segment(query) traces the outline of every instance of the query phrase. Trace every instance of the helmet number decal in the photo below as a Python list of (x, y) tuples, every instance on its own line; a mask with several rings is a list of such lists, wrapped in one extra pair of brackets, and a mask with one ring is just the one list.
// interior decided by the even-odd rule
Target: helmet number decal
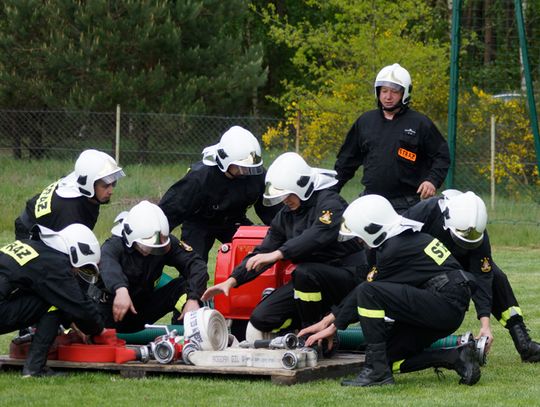
[(51, 213), (51, 202), (53, 194), (58, 182), (54, 182), (43, 190), (37, 199), (34, 210), (36, 219), (40, 218), (40, 217)]
[(434, 239), (425, 247), (424, 252), (439, 265), (439, 266), (443, 264), (446, 259), (450, 256), (450, 252), (444, 245), (444, 244), (437, 239)]
[(39, 254), (30, 246), (18, 240), (5, 246), (0, 248), (0, 252), (1, 252), (11, 257), (21, 266), (23, 266), (31, 260), (39, 256)]

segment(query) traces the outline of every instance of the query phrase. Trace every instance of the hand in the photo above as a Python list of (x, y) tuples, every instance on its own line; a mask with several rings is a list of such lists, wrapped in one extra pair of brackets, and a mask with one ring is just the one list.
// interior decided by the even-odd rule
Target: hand
[(91, 343), (90, 338), (89, 336), (85, 334), (77, 327), (75, 323), (71, 323), (70, 327), (72, 332), (83, 342), (81, 343), (87, 344)]
[(326, 338), (328, 339), (328, 350), (331, 350), (333, 345), (333, 338), (336, 333), (337, 329), (333, 323), (327, 327), (319, 332), (309, 336), (305, 343), (306, 346), (311, 346), (316, 343), (320, 346), (322, 346), (322, 340)]
[(282, 259), (283, 259), (283, 255), (281, 251), (277, 250), (269, 253), (263, 253), (257, 254), (249, 258), (246, 263), (246, 269), (249, 271), (253, 270), (258, 271), (263, 267), (269, 264), (272, 264)]
[(326, 328), (335, 321), (335, 316), (331, 313), (330, 313), (320, 321), (299, 331), (297, 336), (300, 337), (311, 334), (317, 333), (325, 329)]
[(116, 294), (114, 300), (112, 309), (114, 321), (117, 322), (122, 321), (126, 313), (130, 311), (134, 314), (138, 314), (133, 304), (128, 291), (127, 287), (121, 287), (116, 290)]
[(481, 321), (482, 325), (477, 336), (474, 338), (478, 340), (480, 337), (485, 336), (488, 338), (487, 341), (485, 348), (485, 353), (488, 354), (491, 348), (494, 339), (489, 322), (489, 318), (487, 324), (483, 321), (482, 322), (483, 318), (481, 318)]
[(181, 315), (179, 316), (177, 320), (181, 322), (183, 320), (186, 313), (198, 310), (200, 306), (198, 301), (194, 299), (189, 299), (183, 307)]
[(228, 297), (230, 289), (236, 287), (236, 280), (232, 277), (230, 277), (225, 281), (208, 288), (201, 297), (201, 301), (206, 301), (210, 299), (219, 294), (224, 294)]
[(429, 181), (425, 181), (420, 184), (420, 185), (417, 191), (418, 195), (419, 193), (421, 199), (426, 199), (431, 197), (435, 195), (436, 191), (436, 189), (434, 185)]

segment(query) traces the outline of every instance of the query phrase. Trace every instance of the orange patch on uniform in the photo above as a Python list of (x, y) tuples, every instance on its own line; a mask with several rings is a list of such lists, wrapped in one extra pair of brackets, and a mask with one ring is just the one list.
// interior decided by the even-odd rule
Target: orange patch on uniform
[(399, 156), (409, 161), (415, 162), (417, 157), (416, 153), (414, 153), (403, 148), (399, 148), (398, 151), (398, 156)]

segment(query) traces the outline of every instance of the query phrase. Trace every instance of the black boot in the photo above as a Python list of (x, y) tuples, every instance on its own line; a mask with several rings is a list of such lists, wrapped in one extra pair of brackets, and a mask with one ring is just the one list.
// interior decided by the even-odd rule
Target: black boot
[(344, 386), (355, 386), (362, 387), (383, 385), (394, 384), (393, 376), (388, 365), (386, 351), (386, 343), (382, 342), (383, 343), (369, 344), (366, 347), (366, 359), (365, 363), (357, 377), (355, 379), (345, 380), (340, 383)]
[(471, 341), (457, 347), (436, 349), (428, 349), (419, 354), (405, 360), (400, 366), (400, 372), (403, 373), (417, 371), (429, 368), (443, 368), (455, 370), (460, 377), (459, 384), (473, 385), (479, 381), (481, 375), (478, 357), (477, 355), (475, 342)]
[(528, 331), (523, 321), (521, 321), (509, 327), (508, 328), (510, 334), (514, 343), (515, 347), (520, 355), (523, 362), (540, 362), (540, 344), (531, 340)]
[(56, 373), (45, 366), (47, 361), (50, 346), (52, 345), (58, 333), (58, 328), (60, 324), (60, 320), (58, 312), (49, 312), (43, 316), (37, 325), (30, 348), (23, 367), (22, 373), (23, 377), (39, 377), (56, 375)]

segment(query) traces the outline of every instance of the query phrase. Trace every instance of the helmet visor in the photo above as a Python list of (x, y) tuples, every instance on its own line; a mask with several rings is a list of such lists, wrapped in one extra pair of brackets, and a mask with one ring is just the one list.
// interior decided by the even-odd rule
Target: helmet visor
[(291, 193), (290, 191), (280, 189), (273, 187), (271, 183), (267, 181), (266, 185), (265, 192), (263, 196), (263, 205), (268, 206), (273, 206), (278, 204), (284, 201)]
[(474, 228), (472, 227), (465, 230), (461, 230), (454, 228), (449, 228), (453, 239), (456, 244), (466, 249), (473, 249), (478, 247), (482, 243), (483, 237), (483, 232), (480, 232)]
[(121, 178), (125, 176), (125, 174), (121, 168), (113, 173), (105, 176), (99, 179), (101, 180), (106, 184), (115, 184), (116, 181)]
[(238, 168), (239, 174), (242, 175), (258, 175), (263, 173), (262, 163), (263, 163), (262, 157), (253, 150), (246, 158), (233, 161), (231, 164), (235, 164)]
[(135, 243), (137, 249), (141, 254), (146, 255), (162, 255), (168, 252), (170, 242), (170, 238), (161, 234), (160, 232), (156, 232), (152, 237), (142, 239), (138, 239)]
[(77, 274), (81, 279), (90, 284), (94, 284), (98, 281), (99, 271), (97, 267), (93, 265), (89, 264), (88, 265), (84, 265), (75, 269), (77, 273)]
[(357, 237), (347, 226), (344, 220), (341, 224), (340, 229), (338, 236), (338, 241), (342, 242), (350, 240), (356, 237)]
[(404, 87), (396, 83), (388, 81), (379, 81), (375, 82), (375, 88), (382, 87), (387, 87), (396, 91), (404, 91)]
[(263, 173), (263, 168), (262, 166), (252, 167), (247, 167), (236, 164), (237, 166), (239, 175), (246, 176), (259, 175)]

